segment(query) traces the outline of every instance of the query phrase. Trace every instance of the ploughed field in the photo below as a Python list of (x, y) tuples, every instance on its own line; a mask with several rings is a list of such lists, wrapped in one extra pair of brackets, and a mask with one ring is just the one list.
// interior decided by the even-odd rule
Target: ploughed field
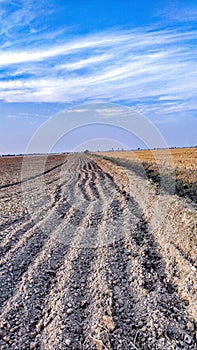
[(195, 196), (193, 192), (191, 196), (180, 196), (178, 192), (172, 193), (162, 188), (145, 173), (141, 174), (135, 163), (116, 162), (92, 155), (79, 154), (51, 155), (47, 157), (45, 167), (40, 166), (46, 160), (40, 156), (25, 157), (28, 166), (22, 167), (23, 157), (0, 157), (1, 234), (0, 259), (0, 302), (1, 312), (0, 335), (0, 349), (12, 350), (47, 349), (55, 350), (68, 349), (94, 349), (99, 350), (110, 349), (144, 349), (149, 350), (196, 349), (196, 321), (197, 317), (196, 292), (197, 281), (196, 276), (196, 229)]

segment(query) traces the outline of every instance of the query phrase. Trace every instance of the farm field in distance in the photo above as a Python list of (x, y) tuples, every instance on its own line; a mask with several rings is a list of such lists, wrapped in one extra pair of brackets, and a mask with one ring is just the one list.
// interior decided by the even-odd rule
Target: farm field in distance
[[(150, 151), (135, 151), (63, 154), (58, 155), (15, 157), (0, 157), (0, 199), (1, 203), (0, 240), (0, 304), (1, 312), (0, 335), (0, 349), (5, 350), (27, 349), (48, 350), (90, 350), (112, 350), (163, 350), (196, 349), (197, 325), (197, 276), (196, 201), (197, 157), (196, 148), (170, 149), (174, 165), (173, 168), (165, 150), (155, 150), (157, 162)], [(27, 161), (28, 166), (23, 167), (23, 161)]]
[[(141, 172), (141, 165), (142, 165), (147, 177), (148, 178), (157, 184), (160, 182), (160, 178), (162, 174), (168, 176), (174, 181), (175, 185), (175, 193), (183, 197), (188, 197), (196, 203), (197, 199), (197, 147), (193, 148), (177, 148), (171, 149), (149, 150), (124, 151), (104, 152), (100, 152), (99, 154), (105, 157), (114, 158), (118, 159), (117, 163), (121, 162), (120, 159), (132, 161), (133, 166)], [(126, 165), (124, 161), (124, 165)]]
[(196, 170), (197, 166), (197, 149), (196, 147), (190, 148), (178, 148), (164, 149), (146, 150), (124, 151), (104, 152), (100, 152), (103, 154), (114, 155), (114, 157), (121, 158), (134, 159), (134, 157), (136, 157), (142, 162), (155, 163), (155, 156), (161, 165), (162, 164), (163, 164), (167, 166), (172, 163), (169, 159), (169, 154), (170, 154), (173, 160), (174, 164), (174, 166), (179, 168), (186, 169), (191, 169)]

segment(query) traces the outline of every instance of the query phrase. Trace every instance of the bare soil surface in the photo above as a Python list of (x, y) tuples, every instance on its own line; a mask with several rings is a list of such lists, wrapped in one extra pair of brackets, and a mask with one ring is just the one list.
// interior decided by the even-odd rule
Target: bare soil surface
[[(196, 322), (197, 318), (196, 301), (196, 218), (194, 209), (177, 196), (158, 192), (157, 187), (133, 171), (96, 157), (76, 154), (70, 155), (53, 156), (47, 159), (44, 174), (40, 173), (36, 158), (32, 157), (32, 172), (30, 167), (28, 177), (21, 179), (20, 171), (22, 160), (16, 157), (7, 161), (0, 162), (1, 174), (0, 196), (1, 200), (0, 291), (1, 322), (0, 327), (0, 350), (27, 350), (36, 349), (45, 350), (88, 349), (103, 350), (108, 349), (127, 350), (137, 349), (150, 350), (163, 350), (196, 349)], [(39, 187), (38, 180), (43, 177), (44, 189)]]

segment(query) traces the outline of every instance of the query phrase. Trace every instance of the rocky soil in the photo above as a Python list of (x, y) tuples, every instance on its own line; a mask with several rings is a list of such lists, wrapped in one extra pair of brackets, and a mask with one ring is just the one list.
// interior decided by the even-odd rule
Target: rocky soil
[(29, 170), (29, 175), (21, 179), (19, 165), (12, 181), (5, 161), (1, 164), (1, 180), (0, 193), (2, 218), (0, 224), (1, 234), (0, 259), (0, 302), (1, 312), (0, 335), (0, 350), (28, 350), (32, 349), (53, 350), (69, 349), (122, 350), (126, 349), (163, 350), (196, 349), (196, 322), (197, 318), (196, 301), (196, 289), (197, 285), (196, 272), (196, 219), (194, 208), (176, 196), (164, 193), (159, 193), (157, 188), (147, 180), (128, 169), (114, 165), (109, 161), (91, 156), (77, 155), (53, 156), (43, 172), (39, 173), (38, 163), (33, 163)]

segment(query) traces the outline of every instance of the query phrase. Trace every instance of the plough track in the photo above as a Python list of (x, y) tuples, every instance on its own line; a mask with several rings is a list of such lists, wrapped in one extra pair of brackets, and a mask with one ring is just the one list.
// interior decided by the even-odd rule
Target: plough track
[[(160, 251), (158, 243), (150, 231), (142, 209), (128, 191), (128, 180), (110, 171), (102, 162), (84, 155), (71, 155), (60, 165), (50, 169), (62, 171), (59, 175), (50, 171), (46, 172), (46, 190), (49, 194), (50, 201), (36, 211), (31, 211), (31, 204), (25, 217), (8, 221), (1, 225), (2, 232), (0, 270), (0, 305), (1, 309), (0, 348), (5, 350), (48, 349), (74, 349), (78, 350), (131, 349), (163, 350), (174, 349), (196, 349), (195, 331), (196, 327), (194, 319), (188, 314), (185, 302), (179, 297), (175, 285), (166, 279), (165, 262)], [(34, 182), (30, 179), (28, 193), (36, 189)], [(3, 191), (10, 191), (10, 187), (1, 186)], [(189, 262), (193, 267), (193, 259)]]

